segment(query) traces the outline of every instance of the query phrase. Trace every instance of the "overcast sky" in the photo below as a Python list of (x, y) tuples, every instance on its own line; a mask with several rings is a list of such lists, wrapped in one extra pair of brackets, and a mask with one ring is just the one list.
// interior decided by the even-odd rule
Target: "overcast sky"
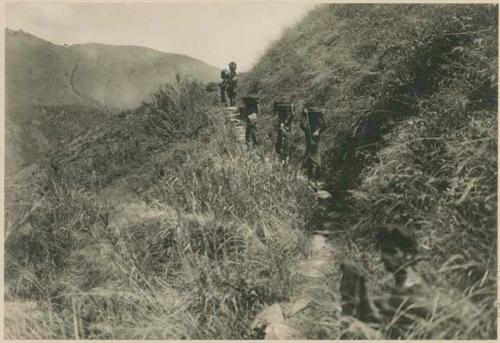
[(54, 3), (50, 4), (34, 3), (6, 3), (6, 26), (15, 30), (22, 29), (39, 37), (57, 44), (73, 44), (93, 42), (121, 45), (135, 45), (153, 48), (161, 51), (185, 54), (202, 60), (217, 67), (225, 67), (229, 61), (233, 60), (237, 62), (240, 71), (248, 70), (274, 39), (279, 37), (284, 28), (292, 25), (305, 15), (314, 5), (310, 2), (304, 3), (214, 3), (210, 4), (164, 3), (109, 3), (105, 4), (91, 3)]

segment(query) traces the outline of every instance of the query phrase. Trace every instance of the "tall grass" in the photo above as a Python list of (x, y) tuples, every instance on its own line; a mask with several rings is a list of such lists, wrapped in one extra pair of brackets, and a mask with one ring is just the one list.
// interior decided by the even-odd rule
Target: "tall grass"
[[(16, 308), (32, 308), (31, 313), (13, 310), (7, 322), (9, 338), (147, 338), (235, 339), (262, 338), (250, 329), (254, 317), (265, 305), (288, 300), (296, 291), (296, 283), (289, 266), (308, 253), (304, 243), (307, 227), (322, 224), (333, 228), (337, 246), (330, 272), (310, 290), (314, 299), (310, 308), (290, 322), (306, 338), (346, 338), (479, 339), (496, 337), (496, 181), (497, 7), (487, 5), (331, 5), (319, 7), (294, 28), (289, 29), (245, 78), (242, 91), (261, 92), (264, 112), (275, 99), (291, 98), (299, 110), (306, 99), (327, 107), (328, 130), (323, 134), (324, 175), (334, 199), (325, 208), (314, 205), (309, 189), (296, 177), (302, 136), (295, 131), (292, 165), (285, 168), (265, 154), (273, 144), (249, 153), (237, 145), (228, 125), (201, 83), (181, 79), (157, 92), (149, 103), (136, 110), (117, 115), (91, 135), (53, 153), (47, 164), (24, 172), (8, 185), (6, 259), (7, 300)], [(435, 301), (432, 316), (418, 319), (402, 330), (391, 319), (382, 326), (371, 326), (341, 315), (338, 287), (338, 265), (343, 257), (357, 260), (369, 271), (368, 288), (374, 296), (390, 290), (373, 240), (377, 227), (393, 224), (415, 231), (423, 254), (430, 258), (419, 269), (432, 287), (424, 301)], [(271, 120), (263, 115), (261, 133), (271, 126)]]
[[(361, 262), (372, 274), (378, 276), (377, 263), (378, 254), (374, 242), (375, 233), (380, 226), (389, 225), (403, 226), (415, 232), (421, 246), (421, 253), (431, 259), (421, 267), (442, 294), (455, 287), (457, 303), (467, 299), (486, 309), (479, 317), (469, 316), (452, 306), (439, 318), (455, 330), (444, 330), (437, 323), (427, 322), (402, 336), (416, 338), (433, 337), (460, 338), (459, 334), (469, 337), (495, 338), (496, 255), (497, 117), (497, 62), (498, 29), (497, 6), (483, 5), (343, 5), (321, 5), (295, 27), (290, 28), (245, 77), (244, 87), (262, 95), (264, 107), (279, 99), (291, 99), (299, 110), (305, 100), (325, 107), (328, 127), (322, 138), (325, 180), (334, 197), (322, 219), (340, 234), (345, 234), (363, 254)], [(324, 337), (339, 337), (340, 327), (335, 324), (335, 331), (322, 327), (329, 333)], [(295, 155), (300, 156), (302, 151), (298, 134), (293, 140), (297, 146)], [(328, 321), (338, 323), (339, 315), (333, 315), (334, 305)], [(379, 281), (370, 285), (373, 291), (383, 288)], [(440, 275), (432, 276), (444, 264), (449, 265)], [(473, 323), (482, 326), (483, 330), (474, 330)], [(463, 325), (459, 331), (453, 323)], [(328, 320), (314, 316), (314, 320)]]
[[(7, 319), (9, 338), (119, 338), (123, 339), (238, 338), (256, 337), (250, 326), (254, 318), (264, 305), (287, 299), (293, 284), (288, 272), (289, 264), (305, 251), (303, 226), (312, 208), (305, 185), (298, 181), (294, 172), (283, 168), (278, 162), (266, 159), (260, 152), (248, 153), (238, 146), (222, 115), (213, 109), (203, 87), (195, 82), (181, 80), (177, 85), (167, 86), (154, 94), (152, 102), (133, 112), (120, 116), (90, 139), (92, 144), (83, 142), (77, 146), (69, 160), (66, 151), (56, 152), (50, 164), (25, 175), (19, 175), (20, 180), (10, 185), (12, 191), (8, 211), (9, 216), (6, 249), (6, 278), (10, 286), (8, 299), (14, 306), (22, 307), (24, 302), (35, 301), (33, 314), (14, 312)], [(109, 190), (120, 187), (120, 175), (133, 184), (121, 199), (109, 199)], [(81, 176), (89, 173), (93, 180)], [(113, 208), (112, 204), (127, 204)]]

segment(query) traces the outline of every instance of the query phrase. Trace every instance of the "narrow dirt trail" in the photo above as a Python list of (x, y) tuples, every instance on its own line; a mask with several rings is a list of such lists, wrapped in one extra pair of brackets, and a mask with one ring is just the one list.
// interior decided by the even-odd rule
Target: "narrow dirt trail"
[(296, 272), (308, 278), (321, 278), (324, 274), (324, 270), (331, 261), (332, 257), (332, 251), (333, 247), (331, 243), (326, 236), (318, 234), (314, 234), (311, 238), (309, 244), (310, 256), (308, 259), (302, 260), (296, 265)]
[(300, 326), (310, 318), (314, 317), (313, 313), (324, 300), (322, 296), (326, 285), (335, 285), (332, 291), (336, 292), (336, 285), (340, 282), (339, 267), (345, 253), (346, 242), (342, 240), (332, 240), (323, 234), (314, 234), (309, 237), (307, 244), (308, 256), (299, 258), (290, 267), (289, 272), (294, 280), (301, 280), (293, 284), (292, 294), (287, 302), (276, 303), (266, 308), (258, 315), (253, 324), (253, 329), (262, 332), (264, 340), (284, 340), (307, 339), (304, 334), (300, 332)]
[[(265, 308), (256, 318), (253, 324), (253, 330), (264, 332), (264, 339), (269, 340), (277, 340), (304, 339), (297, 330), (293, 328), (293, 321), (295, 317), (306, 309), (315, 301), (314, 296), (314, 291), (318, 284), (324, 284), (328, 272), (333, 268), (337, 267), (339, 256), (335, 256), (342, 250), (337, 248), (336, 245), (324, 234), (315, 233), (310, 236), (307, 243), (308, 256), (300, 258), (292, 264), (289, 273), (293, 276), (302, 279), (294, 288), (293, 295), (288, 302), (277, 303)], [(245, 123), (240, 119), (238, 107), (226, 107), (224, 111), (226, 119), (232, 124), (233, 133), (240, 144), (245, 145)], [(329, 198), (329, 193), (322, 191), (316, 191), (317, 200)]]
[(78, 58), (72, 70), (70, 77), (69, 83), (73, 92), (82, 100), (84, 100), (82, 95), (81, 94), (76, 88), (74, 82), (74, 80), (75, 74), (78, 68), (81, 58)]
[[(338, 265), (345, 250), (346, 243), (339, 240), (331, 240), (326, 233), (311, 233), (306, 243), (307, 256), (301, 256), (291, 263), (289, 270), (291, 277), (300, 281), (294, 283), (290, 298), (285, 302), (277, 303), (265, 308), (256, 318), (253, 324), (254, 331), (262, 331), (266, 340), (275, 339), (279, 340), (286, 339), (304, 339), (295, 328), (309, 311), (313, 310), (315, 302), (321, 301), (316, 294), (318, 287), (332, 281), (332, 270), (338, 270)], [(150, 219), (161, 217), (171, 217), (175, 215), (167, 208), (158, 204), (147, 203), (138, 196), (129, 185), (133, 183), (133, 179), (124, 179), (103, 189), (99, 195), (100, 199), (109, 209), (109, 215), (110, 225), (118, 228), (133, 224), (137, 224)], [(244, 148), (246, 144), (245, 139), (245, 123), (240, 119), (238, 107), (228, 107), (223, 110), (227, 121), (231, 125), (235, 140)], [(319, 191), (316, 199), (321, 200), (321, 191)], [(334, 284), (339, 280), (333, 280)]]

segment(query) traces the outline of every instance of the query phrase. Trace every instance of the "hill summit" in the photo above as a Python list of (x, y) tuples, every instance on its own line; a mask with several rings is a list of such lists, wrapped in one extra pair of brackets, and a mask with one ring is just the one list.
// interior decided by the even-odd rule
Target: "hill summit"
[(176, 75), (183, 74), (192, 76), (203, 81), (216, 81), (218, 77), (218, 69), (201, 61), (185, 55), (161, 52), (153, 49), (135, 46), (117, 46), (93, 43), (64, 46), (54, 44), (22, 31), (15, 31), (6, 29), (6, 93), (8, 106), (88, 104), (92, 104), (111, 109), (131, 109), (148, 100), (151, 94), (163, 83), (175, 81)]

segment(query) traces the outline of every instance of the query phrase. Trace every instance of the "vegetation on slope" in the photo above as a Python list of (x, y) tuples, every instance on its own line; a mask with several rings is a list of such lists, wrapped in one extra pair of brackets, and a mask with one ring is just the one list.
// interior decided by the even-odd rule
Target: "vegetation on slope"
[[(498, 7), (491, 5), (327, 5), (316, 8), (297, 26), (289, 29), (245, 77), (245, 91), (260, 93), (267, 108), (276, 99), (290, 99), (299, 111), (306, 100), (326, 108), (329, 127), (322, 137), (324, 177), (334, 198), (323, 220), (332, 221), (328, 226), (341, 231), (347, 230), (351, 238), (360, 246), (373, 249), (373, 253), (361, 260), (368, 270), (373, 270), (373, 264), (367, 261), (377, 257), (373, 239), (381, 226), (392, 225), (408, 228), (416, 234), (421, 245), (422, 254), (430, 258), (424, 268), (429, 274), (440, 274), (446, 278), (441, 285), (444, 294), (450, 284), (488, 308), (483, 317), (491, 330), (475, 334), (495, 337), (495, 321), (497, 246), (496, 210), (497, 162), (497, 47)], [(293, 155), (297, 163), (301, 156), (301, 135), (298, 131), (293, 139), (298, 143)], [(445, 338), (460, 337), (457, 333), (450, 332)]]
[(7, 172), (9, 176), (14, 174), (22, 167), (44, 157), (46, 152), (72, 139), (75, 135), (80, 136), (98, 126), (109, 117), (109, 113), (138, 107), (165, 82), (175, 82), (177, 74), (190, 75), (204, 81), (216, 81), (220, 75), (218, 69), (186, 55), (165, 53), (147, 48), (131, 46), (113, 46), (102, 44), (86, 44), (62, 46), (46, 41), (25, 32), (6, 29), (6, 124)]
[(93, 133), (98, 126), (109, 118), (111, 114), (107, 111), (92, 106), (82, 105), (55, 105), (51, 106), (18, 106), (6, 108), (5, 128), (6, 132), (5, 138), (6, 144), (6, 173), (7, 177), (13, 176), (23, 168), (47, 156), (48, 152), (60, 148), (78, 138)]
[[(204, 338), (256, 338), (251, 328), (252, 319), (264, 305), (287, 298), (291, 283), (286, 269), (295, 257), (303, 253), (304, 232), (300, 230), (309, 212), (306, 186), (296, 181), (293, 171), (283, 171), (278, 164), (265, 161), (260, 154), (245, 154), (236, 144), (221, 114), (211, 107), (212, 99), (198, 82), (180, 80), (178, 84), (165, 87), (153, 95), (153, 100), (138, 110), (116, 116), (100, 131), (54, 153), (47, 164), (9, 184), (7, 189), (6, 278), (9, 282), (7, 303), (19, 317), (7, 317), (7, 333), (12, 338)], [(36, 301), (36, 307), (29, 313), (15, 312), (16, 306), (28, 306), (29, 301)]]
[[(252, 320), (263, 306), (290, 298), (297, 281), (289, 271), (296, 258), (305, 255), (305, 228), (320, 224), (330, 228), (341, 245), (327, 282), (314, 289), (316, 300), (294, 325), (305, 338), (496, 338), (496, 169), (497, 19), (495, 6), (430, 5), (329, 5), (318, 8), (283, 36), (245, 77), (243, 91), (262, 93), (264, 114), (275, 99), (291, 97), (300, 111), (303, 100), (311, 100), (326, 107), (329, 128), (322, 138), (325, 180), (334, 197), (323, 217), (312, 220), (312, 213), (318, 213), (307, 187), (296, 176), (295, 168), (283, 169), (260, 153), (242, 152), (202, 84), (181, 80), (156, 92), (151, 102), (134, 111), (117, 114), (94, 132), (51, 154), (48, 164), (23, 170), (7, 188), (6, 281), (10, 279), (6, 302), (19, 317), (7, 317), (7, 333), (9, 338), (259, 338), (251, 329)], [(434, 289), (428, 300), (436, 300), (434, 315), (395, 335), (391, 327), (369, 326), (341, 314), (337, 283), (340, 258), (352, 258), (370, 271), (369, 289), (375, 293), (389, 290), (373, 239), (380, 225), (403, 225), (416, 232), (424, 255), (430, 257), (422, 269)], [(300, 157), (302, 136), (295, 131), (293, 165)], [(270, 117), (262, 117), (263, 128), (271, 125)], [(264, 150), (269, 150), (273, 143), (265, 141)]]

